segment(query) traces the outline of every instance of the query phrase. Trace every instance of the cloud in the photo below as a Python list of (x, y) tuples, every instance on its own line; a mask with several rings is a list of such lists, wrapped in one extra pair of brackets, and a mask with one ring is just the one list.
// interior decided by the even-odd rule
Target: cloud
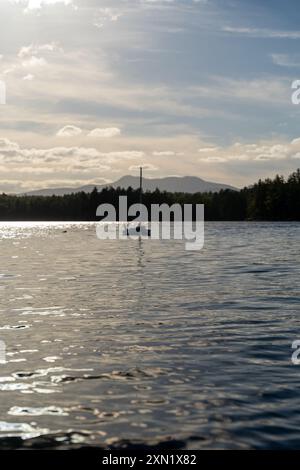
[(109, 163), (113, 163), (121, 160), (140, 159), (144, 157), (145, 157), (145, 153), (142, 151), (111, 151), (113, 152), (99, 153), (99, 155), (107, 160)]
[[(158, 171), (159, 168), (151, 164), (143, 164), (143, 170), (151, 172), (154, 171)], [(140, 165), (133, 165), (128, 168), (128, 170), (131, 172), (139, 172), (140, 168)]]
[[(71, 159), (71, 161), (88, 162), (93, 164), (101, 162), (109, 163), (122, 160), (139, 159), (145, 157), (145, 153), (142, 151), (131, 150), (117, 151), (102, 152), (92, 147), (57, 147), (42, 149), (44, 148), (21, 148), (18, 143), (13, 142), (5, 138), (0, 138), (0, 154), (1, 160), (10, 163), (18, 161), (19, 163), (21, 161), (29, 163), (41, 163), (49, 162), (53, 163), (66, 162), (67, 159)], [(69, 128), (73, 126), (65, 126)]]
[(300, 39), (300, 31), (294, 30), (277, 30), (260, 28), (238, 27), (224, 26), (221, 31), (233, 34), (244, 35), (249, 37), (260, 38), (268, 38), (289, 39)]
[(289, 105), (290, 101), (290, 83), (288, 79), (274, 78), (254, 79), (250, 80), (244, 79), (235, 79), (224, 77), (211, 77), (210, 84), (190, 87), (189, 92), (194, 98), (201, 97), (217, 100), (224, 99), (238, 102), (239, 101), (247, 101), (250, 105), (254, 101), (259, 103), (276, 104), (282, 104)]
[(153, 156), (158, 156), (156, 157), (165, 156), (175, 156), (177, 152), (171, 151), (165, 150), (167, 151), (155, 151), (153, 152)]
[(32, 44), (28, 46), (24, 46), (20, 49), (18, 53), (18, 57), (22, 59), (37, 55), (41, 52), (47, 53), (51, 52), (60, 51), (61, 53), (62, 49), (58, 46), (58, 44), (54, 42), (50, 42), (52, 43), (49, 43), (37, 45)]
[(212, 163), (223, 163), (227, 161), (227, 159), (223, 157), (217, 156), (208, 156), (201, 158), (202, 163), (203, 162)]
[[(300, 138), (296, 138), (290, 141), (277, 139), (246, 143), (237, 142), (227, 146), (218, 146), (210, 142), (201, 141), (193, 135), (179, 135), (175, 138), (161, 138), (156, 141), (155, 147), (163, 150), (153, 150), (153, 142), (145, 137), (138, 140), (126, 137), (113, 142), (117, 149), (111, 149), (111, 141), (101, 141), (101, 149), (93, 147), (77, 146), (21, 147), (18, 143), (7, 138), (0, 138), (0, 191), (8, 191), (15, 192), (38, 188), (58, 186), (76, 186), (93, 183), (104, 178), (115, 181), (119, 177), (127, 173), (129, 168), (134, 173), (142, 164), (149, 173), (159, 171), (159, 177), (174, 175), (196, 175), (205, 179), (240, 186), (244, 183), (251, 184), (260, 177), (272, 176), (281, 171), (286, 175), (294, 171), (300, 155)], [(171, 158), (163, 158), (162, 153), (168, 154)], [(174, 150), (168, 150), (170, 145), (174, 146)], [(177, 158), (172, 157), (171, 152), (175, 154)], [(130, 144), (134, 148), (128, 150)], [(141, 150), (137, 149), (138, 144)]]
[(25, 7), (25, 11), (35, 10), (40, 9), (44, 6), (49, 6), (53, 5), (62, 4), (66, 6), (71, 5), (73, 4), (73, 0), (10, 0), (11, 3), (18, 4)]
[(93, 25), (94, 24), (97, 28), (101, 28), (108, 22), (114, 22), (118, 21), (119, 18), (124, 14), (117, 10), (112, 8), (107, 7), (105, 8), (101, 8), (97, 11)]
[(30, 81), (34, 80), (34, 75), (30, 74), (28, 74), (22, 78), (24, 79), (22, 80), (28, 81)]
[[(110, 138), (118, 136), (121, 134), (121, 130), (118, 128), (113, 127), (111, 128), (96, 128), (91, 131), (87, 134), (88, 137), (97, 139), (97, 138), (101, 139), (102, 138)], [(82, 134), (82, 129), (76, 126), (70, 125), (66, 125), (55, 134), (59, 137), (74, 137), (78, 136)]]
[(146, 155), (143, 151), (129, 150), (104, 152), (92, 147), (70, 147), (34, 148), (21, 148), (19, 144), (8, 139), (4, 138), (0, 138), (0, 172), (1, 176), (0, 187), (0, 191), (18, 191), (43, 187), (52, 187), (58, 185), (63, 182), (68, 186), (80, 186), (91, 182), (96, 183), (104, 179), (109, 180), (113, 164), (118, 168), (123, 163), (123, 175), (127, 170), (128, 166), (128, 162), (140, 161), (145, 159)]
[(0, 138), (0, 153), (3, 152), (18, 151), (20, 148), (18, 144), (14, 142), (12, 142), (8, 139), (4, 138)]
[(42, 67), (48, 64), (45, 58), (33, 56), (27, 59), (22, 62), (22, 66), (26, 68), (38, 67)]
[(283, 67), (300, 67), (300, 56), (298, 55), (278, 54), (271, 54), (271, 57), (274, 64)]
[(204, 147), (199, 149), (198, 152), (201, 153), (205, 153), (214, 152), (219, 150), (219, 147), (213, 146), (211, 147)]
[(240, 162), (253, 161), (251, 162), (275, 161), (286, 160), (293, 157), (296, 149), (300, 149), (300, 139), (295, 139), (291, 142), (282, 142), (274, 143), (274, 141), (249, 144), (245, 144), (237, 142), (228, 147), (206, 147), (199, 149), (201, 156), (199, 160), (201, 162), (213, 163)]
[(88, 137), (97, 138), (109, 138), (118, 136), (121, 134), (121, 130), (118, 128), (113, 127), (111, 128), (98, 128), (94, 129), (88, 133)]
[[(29, 80), (36, 78), (29, 72), (33, 67), (36, 72), (41, 72), (44, 67), (50, 65), (47, 60), (50, 55), (56, 52), (60, 54), (64, 51), (58, 45), (58, 43), (52, 42), (53, 43), (37, 44), (31, 44), (20, 48), (16, 56), (7, 56), (6, 60), (2, 62), (4, 64), (2, 73), (6, 75), (10, 74), (11, 78)], [(24, 69), (30, 69), (27, 74), (24, 77)], [(39, 54), (47, 55), (47, 59)], [(50, 68), (48, 68), (48, 72), (50, 72)], [(44, 81), (46, 77), (42, 77)], [(59, 55), (55, 58), (58, 59)]]
[(67, 125), (58, 131), (56, 135), (59, 137), (70, 137), (79, 136), (82, 132), (82, 130), (78, 127), (70, 125)]

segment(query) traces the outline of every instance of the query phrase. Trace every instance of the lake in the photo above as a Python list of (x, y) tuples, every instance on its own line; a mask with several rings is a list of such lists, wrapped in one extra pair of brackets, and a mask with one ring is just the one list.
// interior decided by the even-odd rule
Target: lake
[(0, 223), (0, 339), (6, 347), (0, 366), (0, 448), (77, 448), (89, 446), (116, 448), (212, 449), (217, 448), (287, 448), (300, 446), (300, 367), (291, 363), (292, 342), (300, 338), (300, 320), (299, 257), (300, 223), (238, 223), (207, 223), (205, 229), (205, 248), (200, 251), (185, 251), (183, 241), (99, 241), (94, 223)]

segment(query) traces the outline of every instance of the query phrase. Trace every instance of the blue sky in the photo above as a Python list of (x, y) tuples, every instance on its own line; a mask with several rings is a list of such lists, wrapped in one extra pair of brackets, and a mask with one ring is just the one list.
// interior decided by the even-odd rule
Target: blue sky
[(0, 78), (7, 86), (7, 104), (0, 107), (0, 191), (21, 191), (43, 187), (68, 186), (112, 181), (125, 174), (135, 174), (139, 165), (143, 164), (149, 177), (173, 175), (197, 175), (206, 179), (242, 186), (250, 184), (261, 177), (272, 176), (279, 172), (287, 175), (300, 165), (300, 107), (291, 103), (291, 83), (300, 77), (300, 11), (296, 1), (268, 0), (93, 0), (2, 0), (0, 4)]

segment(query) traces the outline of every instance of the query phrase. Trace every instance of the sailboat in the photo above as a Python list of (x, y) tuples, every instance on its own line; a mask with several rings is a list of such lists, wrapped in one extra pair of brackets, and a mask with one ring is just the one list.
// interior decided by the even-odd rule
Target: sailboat
[[(131, 226), (127, 226), (126, 232), (127, 236), (133, 236), (141, 238), (142, 237), (150, 237), (151, 235), (151, 230), (139, 222), (137, 225), (133, 223), (129, 225)], [(144, 168), (140, 167), (140, 177), (139, 198), (139, 203), (141, 207), (142, 205), (143, 193), (143, 169)]]

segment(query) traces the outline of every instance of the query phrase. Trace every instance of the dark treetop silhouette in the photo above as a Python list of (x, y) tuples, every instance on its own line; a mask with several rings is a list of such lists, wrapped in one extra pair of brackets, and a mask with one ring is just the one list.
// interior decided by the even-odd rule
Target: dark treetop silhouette
[[(218, 193), (172, 193), (158, 190), (145, 192), (143, 196), (143, 202), (149, 209), (151, 204), (159, 204), (166, 203), (170, 205), (175, 203), (184, 204), (205, 204), (205, 219), (219, 221), (265, 220), (270, 221), (300, 221), (300, 168), (286, 179), (281, 176), (276, 176), (273, 180), (269, 179), (257, 183), (240, 191), (236, 191), (228, 189), (222, 190)], [(128, 195), (128, 205), (139, 202), (139, 190), (115, 188), (103, 188), (100, 192), (95, 188), (91, 193), (82, 192), (60, 196), (34, 196), (0, 195), (0, 221), (96, 221), (96, 208), (103, 203), (111, 203), (117, 208), (120, 195)]]

